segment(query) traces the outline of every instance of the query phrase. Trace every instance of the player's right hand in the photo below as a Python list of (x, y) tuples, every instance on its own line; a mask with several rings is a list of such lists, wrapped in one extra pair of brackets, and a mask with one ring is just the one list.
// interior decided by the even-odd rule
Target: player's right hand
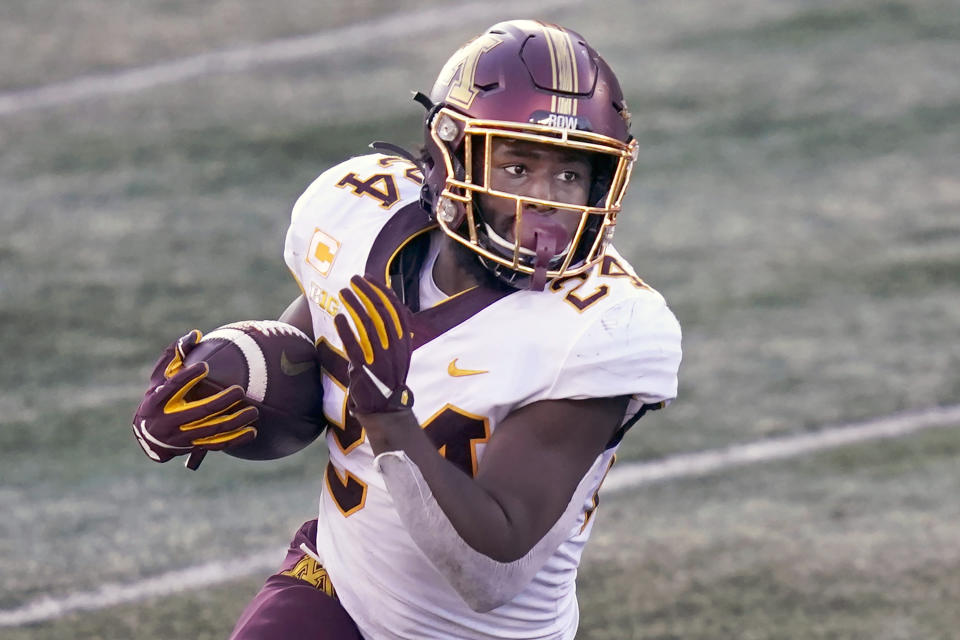
[(150, 377), (150, 384), (134, 416), (133, 430), (137, 440), (147, 456), (158, 462), (166, 462), (174, 457), (195, 451), (199, 454), (207, 450), (219, 450), (230, 446), (249, 443), (256, 435), (257, 408), (244, 402), (245, 395), (241, 386), (232, 386), (213, 395), (189, 401), (185, 397), (208, 374), (208, 365), (203, 361), (184, 367), (185, 357), (201, 338), (201, 331), (193, 330), (167, 347), (158, 361)]

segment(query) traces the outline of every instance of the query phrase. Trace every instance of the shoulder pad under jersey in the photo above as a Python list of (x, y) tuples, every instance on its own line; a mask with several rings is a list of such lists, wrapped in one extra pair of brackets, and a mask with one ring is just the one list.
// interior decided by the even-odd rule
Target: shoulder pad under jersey
[(574, 339), (553, 385), (540, 399), (579, 399), (628, 395), (644, 405), (670, 402), (677, 394), (677, 377), (681, 356), (681, 332), (679, 324), (661, 295), (650, 287), (624, 288), (619, 282), (614, 286), (621, 295), (611, 295), (589, 313), (583, 313), (584, 325), (578, 336)]
[(319, 273), (322, 277), (329, 270), (343, 241), (349, 238), (356, 247), (370, 242), (390, 217), (405, 205), (418, 199), (422, 178), (412, 163), (399, 157), (374, 154), (352, 158), (325, 171), (313, 182), (299, 198), (293, 208), (290, 225), (286, 235), (284, 254), (285, 262), (303, 289), (304, 269), (311, 269), (310, 276)]

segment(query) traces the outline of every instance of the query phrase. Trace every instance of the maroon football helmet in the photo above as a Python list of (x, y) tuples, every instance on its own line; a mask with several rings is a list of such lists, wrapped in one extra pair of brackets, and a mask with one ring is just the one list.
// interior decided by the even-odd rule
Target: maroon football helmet
[[(430, 158), (425, 169), (424, 198), (445, 233), (479, 255), (480, 261), (500, 279), (514, 286), (541, 289), (547, 280), (583, 272), (601, 260), (611, 237), (638, 147), (629, 132), (630, 116), (616, 77), (602, 58), (578, 33), (556, 26), (525, 19), (498, 23), (457, 51), (444, 66), (430, 94), (431, 108), (425, 120), (426, 150)], [(521, 141), (552, 145), (584, 155), (593, 167), (588, 203), (552, 202), (491, 189), (491, 151), (496, 140)], [(565, 248), (532, 249), (520, 243), (524, 207), (552, 207), (580, 214), (579, 224), (572, 237), (564, 238)], [(502, 237), (485, 221), (476, 194), (513, 200), (516, 210), (514, 241)]]

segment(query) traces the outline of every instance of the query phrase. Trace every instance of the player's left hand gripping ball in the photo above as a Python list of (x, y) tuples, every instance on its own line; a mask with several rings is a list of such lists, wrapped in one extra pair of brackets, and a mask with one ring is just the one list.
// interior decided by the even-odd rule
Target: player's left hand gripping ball
[(335, 316), (335, 324), (350, 363), (348, 392), (351, 410), (360, 413), (378, 413), (396, 411), (411, 407), (413, 403), (413, 394), (406, 385), (412, 350), (409, 315), (409, 310), (399, 301), (391, 290), (365, 277), (353, 276), (349, 287), (339, 291), (340, 302), (354, 323), (352, 328), (344, 312)]
[(167, 347), (158, 362), (150, 378), (150, 385), (134, 416), (133, 430), (140, 445), (149, 457), (158, 462), (165, 462), (174, 457), (196, 451), (217, 450), (249, 442), (256, 436), (255, 423), (258, 417), (258, 410), (244, 402), (244, 390), (238, 386), (230, 387), (210, 396), (189, 401), (186, 396), (208, 374), (208, 365), (203, 361), (184, 368), (185, 355), (196, 345), (202, 335), (195, 329)]

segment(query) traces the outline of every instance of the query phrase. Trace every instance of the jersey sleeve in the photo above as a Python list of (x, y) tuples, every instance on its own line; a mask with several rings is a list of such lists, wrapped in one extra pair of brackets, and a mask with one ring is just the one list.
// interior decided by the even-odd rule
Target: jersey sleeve
[(344, 242), (349, 238), (355, 247), (371, 242), (376, 233), (393, 213), (403, 208), (404, 204), (419, 198), (421, 179), (412, 163), (401, 158), (379, 154), (370, 154), (355, 157), (332, 167), (317, 177), (298, 199), (293, 208), (284, 246), (284, 261), (303, 291), (311, 279), (328, 277)]
[(587, 326), (573, 343), (552, 386), (543, 399), (585, 399), (628, 395), (632, 397), (627, 416), (633, 416), (644, 407), (663, 406), (676, 397), (681, 356), (681, 330), (676, 318), (658, 293), (649, 291), (607, 308)]
[(329, 191), (331, 177), (337, 170), (337, 166), (319, 175), (297, 200), (292, 210), (290, 223), (285, 237), (284, 254), (284, 261), (304, 294), (304, 278), (301, 271), (315, 231), (313, 222), (326, 206), (323, 201)]

